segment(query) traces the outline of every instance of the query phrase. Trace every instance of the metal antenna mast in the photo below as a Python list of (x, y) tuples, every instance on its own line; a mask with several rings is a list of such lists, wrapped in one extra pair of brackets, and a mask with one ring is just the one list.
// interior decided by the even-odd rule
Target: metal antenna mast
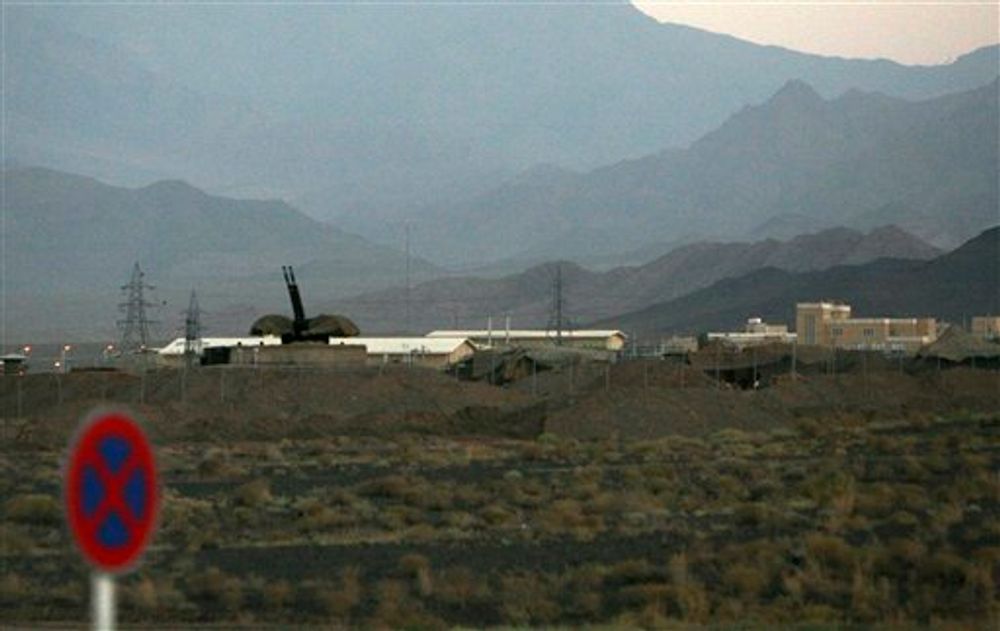
[(184, 352), (186, 360), (189, 364), (193, 363), (193, 359), (197, 355), (199, 350), (198, 345), (201, 335), (202, 329), (200, 319), (201, 311), (198, 304), (195, 290), (192, 289), (188, 308), (185, 312), (185, 341)]
[(145, 299), (144, 292), (155, 288), (144, 283), (144, 274), (141, 270), (138, 261), (134, 265), (129, 283), (120, 287), (126, 299), (119, 304), (119, 310), (125, 314), (124, 318), (117, 321), (118, 327), (122, 329), (122, 335), (120, 347), (122, 353), (134, 353), (142, 351), (148, 347), (150, 341), (149, 326), (155, 323), (147, 318), (146, 308), (154, 305)]

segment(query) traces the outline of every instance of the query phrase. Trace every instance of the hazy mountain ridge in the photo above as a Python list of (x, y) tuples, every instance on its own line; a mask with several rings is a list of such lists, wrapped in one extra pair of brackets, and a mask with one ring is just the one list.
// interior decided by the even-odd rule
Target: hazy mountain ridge
[(794, 324), (795, 303), (834, 299), (848, 301), (858, 316), (931, 316), (959, 323), (972, 316), (1000, 313), (1000, 268), (995, 264), (1000, 258), (1000, 227), (994, 227), (982, 233), (957, 249), (928, 261), (912, 261), (884, 258), (860, 265), (837, 266), (824, 270), (798, 273), (766, 267), (742, 276), (726, 279), (671, 301), (663, 302), (596, 322), (593, 326), (614, 326), (654, 336), (676, 333), (695, 333), (710, 330), (740, 330), (748, 317), (762, 317), (768, 321)]
[[(127, 280), (133, 262), (137, 260), (178, 313), (186, 304), (185, 294), (195, 287), (202, 297), (202, 306), (210, 310), (247, 302), (261, 309), (281, 307), (287, 302), (279, 269), (281, 264), (298, 264), (306, 301), (314, 303), (330, 297), (404, 282), (405, 258), (400, 253), (322, 224), (280, 201), (231, 199), (210, 195), (179, 181), (165, 181), (135, 189), (109, 186), (92, 179), (40, 168), (18, 168), (4, 171), (6, 236), (4, 291), (8, 293), (9, 330), (58, 330), (60, 326), (88, 335), (113, 330), (119, 286)], [(426, 278), (437, 270), (421, 259), (410, 262), (414, 278)]]
[(417, 209), (475, 196), (539, 161), (579, 170), (690, 143), (747, 103), (760, 101), (790, 78), (805, 77), (826, 97), (856, 87), (911, 98), (925, 98), (979, 85), (996, 73), (996, 47), (975, 51), (944, 67), (908, 67), (890, 62), (826, 58), (758, 45), (686, 27), (657, 23), (631, 6), (527, 5), (473, 5), (459, 9), (432, 5), (275, 7), (263, 6), (204, 6), (175, 10), (102, 7), (11, 7), (8, 11), (8, 67), (9, 153), (25, 163), (47, 165), (133, 184), (166, 178), (181, 178), (213, 191), (239, 195), (281, 197), (319, 217), (337, 218), (340, 226), (396, 242), (403, 222), (425, 218)]
[[(561, 266), (566, 314), (578, 324), (669, 299), (709, 285), (722, 278), (744, 275), (748, 270), (775, 267), (796, 271), (824, 269), (835, 265), (870, 261), (881, 256), (926, 259), (936, 256), (939, 251), (897, 228), (889, 226), (865, 234), (842, 228), (801, 236), (786, 242), (771, 240), (752, 243), (703, 242), (679, 247), (651, 262), (640, 266), (616, 268), (602, 273), (590, 271), (572, 263), (548, 263), (502, 278), (451, 278), (432, 280), (415, 286), (410, 292), (411, 327), (416, 331), (454, 326), (485, 327), (488, 316), (493, 315), (494, 327), (502, 327), (505, 315), (511, 315), (515, 327), (546, 326), (552, 313), (553, 289), (557, 266)], [(400, 287), (337, 301), (336, 308), (352, 315), (363, 329), (398, 330), (406, 327), (401, 315), (406, 311), (406, 292)]]
[[(438, 233), (443, 242), (432, 244), (459, 260), (473, 256), (507, 258), (518, 251), (531, 258), (544, 248), (555, 258), (568, 258), (616, 246), (620, 251), (700, 233), (726, 238), (744, 238), (772, 216), (800, 217), (800, 223), (821, 227), (845, 224), (868, 229), (889, 221), (945, 247), (956, 245), (993, 223), (997, 206), (997, 79), (971, 91), (917, 102), (854, 91), (826, 101), (803, 81), (792, 81), (761, 105), (746, 107), (684, 151), (671, 150), (574, 176), (563, 174), (549, 187), (511, 183), (469, 202), (441, 210), (436, 222), (446, 227), (465, 217), (477, 218), (458, 241), (446, 229)], [(887, 206), (898, 210), (887, 217), (878, 213)]]

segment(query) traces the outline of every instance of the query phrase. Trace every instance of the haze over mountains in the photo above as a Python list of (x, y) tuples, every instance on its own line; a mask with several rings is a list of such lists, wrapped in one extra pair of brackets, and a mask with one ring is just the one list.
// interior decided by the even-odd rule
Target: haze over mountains
[[(209, 195), (179, 181), (162, 181), (136, 190), (110, 186), (92, 179), (40, 168), (14, 168), (5, 171), (5, 287), (8, 315), (17, 330), (36, 335), (54, 331), (70, 331), (85, 335), (113, 331), (119, 298), (118, 286), (126, 282), (134, 261), (140, 261), (149, 281), (161, 288), (157, 296), (171, 305), (163, 319), (173, 322), (184, 307), (189, 290), (196, 287), (204, 304), (217, 308), (244, 305), (261, 310), (288, 307), (279, 269), (282, 264), (296, 264), (299, 277), (312, 293), (306, 300), (352, 293), (405, 283), (406, 262), (401, 254), (316, 221), (280, 201), (237, 200)], [(409, 267), (417, 280), (439, 272), (429, 264), (416, 258)]]
[(818, 271), (798, 273), (767, 267), (736, 278), (729, 278), (671, 301), (663, 302), (593, 324), (597, 326), (615, 326), (647, 336), (658, 336), (670, 333), (696, 333), (708, 330), (739, 330), (747, 317), (758, 316), (772, 322), (794, 323), (795, 302), (837, 299), (849, 301), (856, 316), (933, 316), (958, 324), (975, 315), (1000, 314), (1000, 226), (985, 231), (957, 249), (928, 261), (881, 259), (857, 266), (845, 265)]
[[(308, 6), (56, 7), (20, 6), (7, 9), (7, 157), (138, 186), (159, 179), (183, 179), (209, 191), (243, 197), (279, 197), (343, 228), (396, 244), (403, 220), (417, 221), (416, 234), (431, 237), (440, 231), (438, 208), (460, 208), (456, 200), (475, 199), (537, 163), (582, 171), (688, 144), (705, 134), (748, 103), (761, 103), (789, 80), (803, 78), (827, 99), (854, 88), (916, 100), (979, 87), (996, 77), (998, 47), (976, 51), (945, 67), (908, 67), (889, 62), (823, 58), (745, 42), (684, 27), (660, 24), (628, 5), (600, 6), (513, 3), (496, 5)], [(606, 194), (642, 179), (635, 169), (659, 170), (669, 153), (583, 176)], [(658, 197), (665, 185), (626, 191), (605, 213), (610, 221), (644, 197)], [(863, 213), (897, 201), (872, 198), (861, 192), (849, 211)], [(731, 233), (753, 224), (735, 207), (725, 226)], [(686, 204), (684, 212), (702, 211), (721, 198)], [(491, 211), (486, 204), (462, 222), (478, 221)], [(828, 205), (841, 201), (817, 193), (814, 202)], [(798, 212), (800, 204), (786, 203), (775, 212)], [(509, 241), (492, 256), (507, 256), (514, 242)], [(810, 99), (799, 95), (807, 125)], [(577, 241), (593, 241), (593, 233), (581, 229)], [(516, 245), (545, 249), (544, 241)], [(657, 225), (658, 236), (674, 228)]]
[[(528, 264), (564, 259), (568, 298), (579, 323), (645, 307), (768, 265), (797, 273), (886, 256), (925, 258), (956, 246), (998, 220), (998, 46), (975, 51), (946, 66), (925, 67), (811, 56), (654, 21), (628, 5), (514, 4), (499, 5), (169, 6), (9, 6), (5, 45), (6, 159), (4, 175), (6, 235), (4, 288), (8, 323), (29, 335), (112, 335), (118, 287), (137, 258), (169, 302), (162, 319), (173, 322), (196, 286), (219, 332), (240, 333), (256, 314), (286, 307), (278, 266), (296, 264), (309, 308), (348, 312), (370, 330), (401, 329), (404, 286), (403, 225), (411, 224), (415, 251), (434, 261), (413, 260), (414, 283), (476, 267), (506, 276), (496, 279), (448, 278), (413, 289), (410, 329), (436, 328), (511, 312), (521, 324), (546, 324), (553, 266)], [(794, 237), (836, 227), (819, 237)]]
[[(895, 227), (890, 226), (864, 233), (842, 228), (801, 236), (786, 242), (771, 239), (753, 243), (703, 242), (680, 247), (647, 264), (594, 273), (573, 263), (549, 263), (498, 279), (470, 278), (435, 279), (418, 285), (409, 292), (411, 320), (408, 327), (414, 330), (455, 327), (460, 328), (484, 328), (490, 315), (496, 328), (503, 328), (505, 316), (510, 315), (515, 328), (546, 326), (553, 315), (553, 288), (557, 267), (561, 268), (565, 312), (577, 325), (645, 307), (689, 293), (725, 278), (743, 275), (752, 270), (774, 268), (796, 272), (818, 270), (844, 264), (857, 264), (888, 256), (903, 259), (931, 259), (941, 252)], [(405, 330), (406, 292), (399, 287), (338, 301), (328, 306), (350, 314), (364, 330)]]
[(437, 211), (434, 250), (459, 262), (474, 257), (560, 257), (599, 256), (660, 241), (703, 235), (712, 237), (785, 236), (841, 224), (866, 229), (894, 223), (939, 246), (952, 248), (998, 221), (998, 84), (996, 80), (975, 90), (916, 103), (853, 90), (833, 100), (823, 100), (807, 83), (791, 81), (762, 105), (747, 107), (685, 150), (673, 150), (577, 175), (552, 168), (535, 171), (473, 200)]

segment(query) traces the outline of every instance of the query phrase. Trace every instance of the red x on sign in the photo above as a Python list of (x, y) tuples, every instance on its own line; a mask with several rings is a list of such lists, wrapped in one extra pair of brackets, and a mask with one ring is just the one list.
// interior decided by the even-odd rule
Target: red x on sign
[(131, 568), (147, 546), (155, 529), (159, 500), (157, 472), (151, 447), (142, 429), (124, 412), (112, 411), (98, 414), (85, 423), (70, 451), (65, 484), (65, 499), (70, 528), (83, 555), (91, 564), (106, 572), (120, 572)]

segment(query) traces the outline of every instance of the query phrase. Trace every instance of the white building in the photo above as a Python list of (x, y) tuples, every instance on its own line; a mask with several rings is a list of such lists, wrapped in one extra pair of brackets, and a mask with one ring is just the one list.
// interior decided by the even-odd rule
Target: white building
[(477, 345), (484, 346), (509, 345), (528, 346), (554, 345), (557, 341), (557, 337), (561, 337), (561, 344), (571, 347), (613, 351), (618, 351), (625, 347), (627, 337), (621, 330), (563, 330), (559, 336), (554, 330), (537, 329), (533, 330), (508, 330), (504, 329), (492, 330), (442, 330), (429, 332), (426, 338), (467, 338)]
[(774, 343), (794, 343), (797, 335), (788, 331), (787, 325), (781, 324), (767, 324), (760, 318), (756, 317), (747, 319), (744, 331), (730, 332), (711, 332), (707, 334), (708, 341), (719, 341), (739, 348)]
[[(281, 345), (281, 338), (277, 336), (250, 336), (246, 337), (205, 337), (197, 339), (193, 342), (195, 354), (201, 355), (206, 348), (222, 348), (227, 347), (232, 348), (245, 347), (249, 348), (263, 346), (276, 346)], [(175, 339), (165, 346), (156, 351), (162, 357), (172, 357), (181, 356), (185, 353), (186, 340), (182, 336)]]

